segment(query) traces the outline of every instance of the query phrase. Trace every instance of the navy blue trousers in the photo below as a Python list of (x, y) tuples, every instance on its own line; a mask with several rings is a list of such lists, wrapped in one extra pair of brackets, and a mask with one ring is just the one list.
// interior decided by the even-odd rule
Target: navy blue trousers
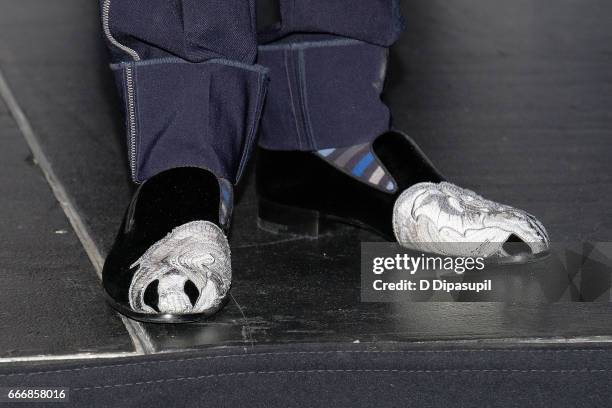
[(187, 166), (207, 168), (220, 177), (235, 183), (239, 180), (259, 132), (261, 147), (279, 150), (312, 150), (353, 145), (371, 140), (390, 127), (390, 112), (380, 99), (384, 81), (388, 49), (397, 39), (403, 29), (398, 0), (280, 0), (281, 21), (257, 33), (255, 0), (101, 0), (103, 29), (111, 52), (112, 68), (125, 109), (129, 159), (133, 181), (141, 182), (166, 169)]

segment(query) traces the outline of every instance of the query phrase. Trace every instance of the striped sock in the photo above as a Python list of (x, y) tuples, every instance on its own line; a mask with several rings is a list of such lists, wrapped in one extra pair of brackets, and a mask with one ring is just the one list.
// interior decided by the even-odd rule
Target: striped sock
[(233, 187), (230, 181), (219, 177), (220, 195), (219, 220), (221, 227), (225, 228), (229, 226), (233, 209)]
[(330, 164), (355, 178), (380, 190), (391, 193), (396, 191), (396, 183), (372, 150), (370, 142), (362, 144), (340, 148), (330, 148), (317, 151), (314, 153)]

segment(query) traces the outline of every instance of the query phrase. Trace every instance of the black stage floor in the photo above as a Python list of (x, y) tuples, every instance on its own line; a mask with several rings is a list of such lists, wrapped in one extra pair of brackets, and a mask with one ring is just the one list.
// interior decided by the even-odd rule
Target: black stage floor
[[(608, 303), (564, 303), (524, 306), (499, 303), (417, 303), (405, 305), (359, 302), (359, 242), (375, 239), (365, 233), (345, 230), (317, 241), (271, 235), (256, 228), (256, 202), (251, 173), (241, 190), (231, 238), (234, 269), (233, 300), (223, 312), (207, 323), (177, 326), (124, 322), (103, 304), (97, 276), (104, 253), (108, 250), (130, 196), (122, 124), (100, 34), (96, 1), (0, 0), (0, 69), (7, 83), (2, 92), (7, 106), (0, 105), (2, 212), (0, 330), (0, 361), (111, 357), (124, 353), (145, 354), (203, 347), (242, 346), (250, 349), (262, 344), (331, 342), (335, 343), (481, 341), (509, 343), (609, 341), (612, 310)], [(388, 95), (397, 126), (410, 133), (450, 179), (493, 199), (521, 207), (541, 217), (555, 242), (612, 241), (612, 69), (612, 3), (602, 0), (525, 0), (512, 2), (497, 0), (416, 0), (403, 2), (408, 30), (392, 51)], [(46, 172), (60, 204), (26, 149), (25, 135), (37, 154), (39, 168)], [(61, 208), (70, 214), (79, 234), (70, 225)]]

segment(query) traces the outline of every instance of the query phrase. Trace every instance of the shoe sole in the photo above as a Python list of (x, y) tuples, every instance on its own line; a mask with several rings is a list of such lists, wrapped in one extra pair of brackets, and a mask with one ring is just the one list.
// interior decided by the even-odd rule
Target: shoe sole
[(203, 313), (185, 314), (152, 314), (136, 312), (130, 308), (116, 302), (106, 293), (106, 302), (115, 310), (121, 314), (131, 319), (146, 323), (163, 324), (175, 324), (196, 323), (206, 321), (218, 313), (227, 303), (230, 297), (228, 293), (221, 301), (218, 306)]
[[(286, 234), (313, 239), (317, 239), (321, 236), (331, 233), (334, 225), (340, 224), (369, 231), (390, 242), (396, 242), (395, 238), (387, 235), (370, 226), (355, 220), (347, 219), (341, 217), (328, 215), (315, 210), (310, 210), (276, 203), (259, 197), (257, 225), (260, 229), (275, 234)], [(534, 254), (520, 254), (496, 258), (485, 258), (485, 264), (521, 264), (538, 262), (550, 256), (549, 250)]]

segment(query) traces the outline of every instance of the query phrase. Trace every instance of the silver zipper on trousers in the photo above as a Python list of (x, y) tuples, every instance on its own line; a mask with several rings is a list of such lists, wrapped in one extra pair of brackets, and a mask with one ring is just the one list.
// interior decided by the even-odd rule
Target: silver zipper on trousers
[(129, 138), (129, 157), (131, 174), (133, 179), (136, 180), (136, 135), (137, 131), (136, 124), (135, 101), (132, 65), (126, 65), (125, 69), (127, 94)]
[[(134, 181), (136, 174), (136, 135), (137, 133), (136, 120), (134, 86), (132, 66), (128, 64), (125, 67), (125, 77), (127, 92), (127, 99), (129, 130), (129, 157), (131, 174)], [(140, 57), (136, 51), (122, 44), (114, 38), (110, 29), (110, 18), (111, 0), (104, 0), (102, 7), (102, 23), (104, 33), (110, 43), (117, 48), (132, 57), (134, 61), (140, 61)]]
[(110, 14), (111, 0), (105, 0), (102, 6), (102, 18), (103, 30), (105, 34), (110, 43), (119, 49), (128, 54), (136, 61), (140, 60), (138, 53), (134, 50), (122, 44), (114, 38), (111, 32), (110, 27)]

